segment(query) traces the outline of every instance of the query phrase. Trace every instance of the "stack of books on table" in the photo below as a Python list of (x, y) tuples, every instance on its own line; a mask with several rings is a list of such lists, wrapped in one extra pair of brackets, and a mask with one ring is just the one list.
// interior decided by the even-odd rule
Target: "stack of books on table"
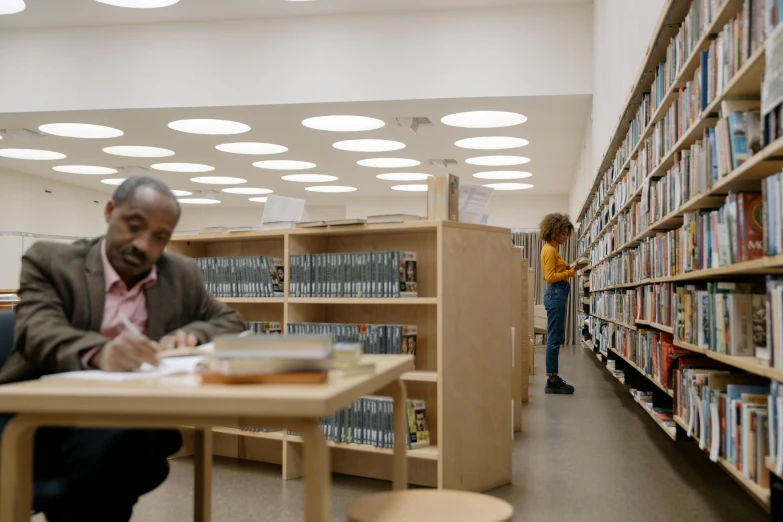
[(220, 336), (214, 339), (214, 352), (205, 358), (201, 374), (203, 384), (313, 384), (324, 382), (332, 365), (333, 359), (332, 337), (328, 336), (272, 336), (265, 333), (240, 336)]

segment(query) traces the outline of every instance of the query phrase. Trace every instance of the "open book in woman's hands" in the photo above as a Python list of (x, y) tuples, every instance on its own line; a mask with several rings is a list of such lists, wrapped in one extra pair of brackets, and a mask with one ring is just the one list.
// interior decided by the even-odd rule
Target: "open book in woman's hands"
[(589, 259), (584, 257), (581, 257), (569, 265), (569, 268), (579, 268), (584, 267), (590, 265), (590, 261)]

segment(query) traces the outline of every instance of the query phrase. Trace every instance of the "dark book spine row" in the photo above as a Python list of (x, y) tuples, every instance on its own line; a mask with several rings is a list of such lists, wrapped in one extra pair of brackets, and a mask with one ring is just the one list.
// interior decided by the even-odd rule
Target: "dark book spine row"
[(207, 290), (216, 297), (283, 297), (285, 277), (282, 259), (264, 256), (244, 256), (240, 257), (203, 257), (195, 260), (201, 270)]
[(406, 354), (415, 355), (417, 343), (417, 327), (410, 325), (345, 324), (323, 323), (289, 323), (288, 328), (288, 333), (293, 334), (322, 335), (332, 335), (334, 342), (345, 343), (362, 343), (365, 354)]

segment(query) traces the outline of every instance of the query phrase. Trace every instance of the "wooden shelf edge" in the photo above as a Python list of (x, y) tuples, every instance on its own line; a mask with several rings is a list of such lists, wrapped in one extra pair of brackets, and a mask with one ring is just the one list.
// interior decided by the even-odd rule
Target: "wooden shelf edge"
[(283, 297), (218, 297), (215, 299), (222, 303), (231, 304), (284, 304), (287, 300)]
[(656, 417), (654, 412), (647, 409), (637, 398), (632, 392), (637, 390), (630, 390), (635, 402), (641, 407), (643, 411), (647, 413), (651, 418), (664, 432), (671, 440), (676, 440), (677, 434), (675, 425), (675, 431), (673, 435), (665, 425)]
[(640, 373), (648, 380), (652, 382), (658, 388), (671, 397), (675, 396), (674, 395), (674, 391), (665, 387), (662, 383), (660, 383), (649, 374), (646, 373), (643, 369), (630, 359), (626, 357), (615, 349), (612, 348), (611, 351), (613, 352), (623, 360), (625, 361)]
[(212, 428), (213, 433), (218, 433), (239, 436), (262, 439), (282, 441), (284, 440), (284, 434), (283, 430), (271, 432), (255, 432), (227, 427), (218, 427), (216, 426)]
[(403, 381), (418, 382), (425, 382), (438, 383), (438, 371), (414, 371), (412, 372), (407, 372), (402, 374), (401, 378)]
[(779, 474), (776, 473), (776, 462), (770, 456), (766, 456), (765, 459), (766, 468), (772, 473), (782, 480), (783, 480), (783, 475)]
[(637, 328), (636, 326), (620, 322), (620, 321), (615, 320), (605, 317), (594, 314), (589, 314), (592, 316), (608, 322), (611, 322), (618, 325), (635, 331)]
[(403, 297), (397, 298), (319, 298), (295, 297), (286, 299), (287, 304), (373, 304), (396, 305), (438, 305), (440, 300), (436, 297), (413, 297), (407, 298)]

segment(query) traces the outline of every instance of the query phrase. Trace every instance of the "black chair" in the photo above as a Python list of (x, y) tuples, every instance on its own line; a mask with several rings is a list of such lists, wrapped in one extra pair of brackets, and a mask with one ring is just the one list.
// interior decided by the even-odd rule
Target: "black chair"
[(0, 368), (4, 365), (10, 355), (13, 348), (14, 342), (15, 312), (12, 310), (0, 310)]

